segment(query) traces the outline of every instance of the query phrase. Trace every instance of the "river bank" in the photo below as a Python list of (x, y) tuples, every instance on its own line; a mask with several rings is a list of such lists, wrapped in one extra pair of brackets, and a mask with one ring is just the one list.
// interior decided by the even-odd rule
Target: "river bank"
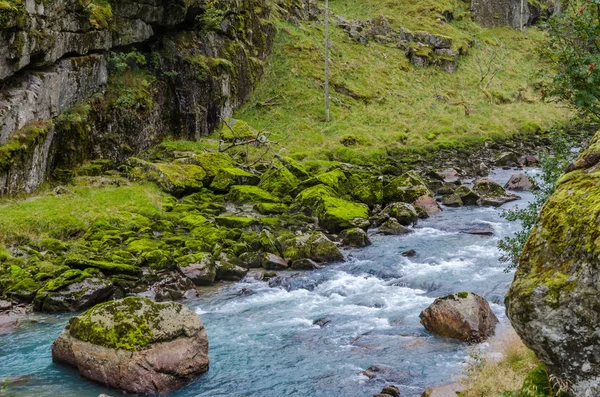
[[(343, 250), (347, 261), (310, 272), (278, 272), (280, 276), (291, 276), (278, 285), (248, 277), (239, 283), (224, 285), (186, 303), (199, 313), (206, 327), (210, 340), (212, 369), (205, 375), (174, 396), (256, 395), (273, 396), (282, 394), (304, 396), (338, 395), (361, 396), (376, 394), (385, 382), (400, 385), (403, 395), (418, 396), (427, 386), (446, 382), (461, 373), (461, 367), (468, 354), (466, 345), (429, 336), (418, 323), (418, 314), (437, 297), (453, 292), (468, 290), (486, 296), (502, 323), (506, 324), (502, 299), (513, 276), (503, 272), (504, 265), (498, 262), (497, 240), (517, 230), (518, 225), (508, 223), (499, 216), (501, 209), (490, 207), (450, 208), (419, 223), (412, 233), (405, 236), (371, 236), (374, 245), (366, 248)], [(16, 396), (60, 394), (66, 396), (95, 396), (102, 392), (113, 393), (80, 379), (74, 371), (50, 363), (49, 346), (68, 320), (68, 315), (41, 316), (36, 323), (26, 324), (11, 336), (11, 342), (6, 338), (0, 339), (2, 355), (10, 365), (2, 366), (2, 378), (31, 374), (32, 378), (26, 384), (9, 389)], [(492, 237), (459, 232), (461, 228), (484, 224), (494, 229)], [(360, 372), (376, 365), (386, 369), (381, 376), (370, 379)], [(499, 171), (493, 178), (504, 184), (513, 171)], [(525, 204), (532, 196), (525, 192), (520, 200), (507, 204), (504, 208)], [(322, 328), (312, 323), (327, 316), (331, 321)], [(418, 253), (413, 257), (403, 257), (401, 253), (411, 249)]]

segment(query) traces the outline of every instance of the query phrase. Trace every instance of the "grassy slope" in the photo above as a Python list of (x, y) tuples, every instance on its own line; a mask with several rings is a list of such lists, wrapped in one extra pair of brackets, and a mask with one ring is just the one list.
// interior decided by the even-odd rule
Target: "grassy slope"
[[(322, 45), (324, 28), (319, 22), (304, 23), (297, 27), (288, 23), (278, 22), (279, 31), (266, 73), (249, 102), (235, 115), (257, 128), (268, 126), (275, 140), (288, 136), (285, 145), (292, 153), (303, 153), (310, 157), (333, 158), (348, 161), (359, 152), (363, 155), (378, 155), (390, 148), (414, 148), (449, 146), (509, 135), (520, 131), (535, 132), (536, 126), (547, 127), (555, 121), (567, 118), (570, 114), (554, 105), (542, 103), (532, 81), (533, 74), (543, 66), (535, 54), (535, 48), (543, 38), (543, 34), (533, 28), (523, 33), (510, 29), (483, 29), (466, 17), (446, 25), (438, 21), (440, 11), (454, 7), (449, 0), (416, 1), (332, 0), (331, 7), (334, 12), (347, 18), (367, 19), (381, 15), (387, 16), (395, 26), (444, 34), (454, 38), (455, 47), (464, 47), (474, 37), (475, 46), (470, 49), (468, 56), (461, 57), (457, 73), (448, 74), (436, 67), (422, 69), (411, 66), (401, 50), (374, 42), (364, 45), (351, 41), (339, 27), (332, 28), (332, 82), (368, 99), (354, 99), (333, 90), (332, 123), (323, 123), (323, 100), (322, 83), (324, 79)], [(497, 39), (504, 45), (507, 54), (505, 65), (485, 93), (479, 87), (480, 74), (475, 54), (484, 60)], [(352, 150), (343, 146), (339, 140), (350, 134), (359, 140), (359, 148)], [(511, 102), (502, 104), (491, 104), (488, 94)], [(526, 100), (516, 100), (520, 89)], [(458, 7), (454, 13), (459, 16), (466, 12)], [(260, 106), (272, 98), (272, 106)], [(470, 108), (470, 116), (465, 115), (465, 107)]]

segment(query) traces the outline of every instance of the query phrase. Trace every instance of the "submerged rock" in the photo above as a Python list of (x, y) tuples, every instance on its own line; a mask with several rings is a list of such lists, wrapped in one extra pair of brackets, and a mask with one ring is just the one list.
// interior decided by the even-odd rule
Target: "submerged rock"
[(316, 320), (313, 323), (313, 325), (316, 325), (322, 328), (326, 325), (331, 322), (331, 319), (327, 317), (323, 317), (323, 318)]
[(462, 340), (462, 341), (477, 343), (484, 341), (490, 336), (494, 334), (498, 320), (492, 311), (487, 300), (480, 296), (472, 293), (462, 292), (457, 294), (453, 294), (437, 299), (425, 310), (420, 315), (422, 325), (430, 332), (445, 337)]
[(398, 388), (396, 386), (392, 385), (386, 385), (379, 394), (373, 396), (376, 397), (400, 397), (400, 392)]
[(72, 318), (63, 332), (52, 346), (52, 361), (68, 364), (77, 368), (81, 376), (127, 393), (150, 394), (166, 394), (181, 387), (209, 369), (208, 342), (205, 330), (198, 315), (180, 304), (174, 302), (158, 304), (144, 298), (130, 297), (122, 300), (101, 304), (78, 316)]

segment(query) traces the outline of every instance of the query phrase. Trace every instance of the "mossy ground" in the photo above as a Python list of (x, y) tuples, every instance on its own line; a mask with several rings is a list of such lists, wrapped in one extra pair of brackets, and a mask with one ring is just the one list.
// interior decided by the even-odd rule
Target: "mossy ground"
[(162, 214), (161, 204), (166, 195), (157, 186), (150, 184), (133, 184), (129, 186), (99, 188), (87, 186), (77, 186), (69, 187), (71, 194), (56, 195), (52, 191), (42, 192), (32, 196), (7, 198), (0, 199), (0, 243), (9, 244), (50, 237), (65, 239), (73, 238), (84, 234), (97, 220), (110, 220), (117, 224), (121, 221), (125, 221), (125, 217), (131, 215), (131, 211), (150, 217)]

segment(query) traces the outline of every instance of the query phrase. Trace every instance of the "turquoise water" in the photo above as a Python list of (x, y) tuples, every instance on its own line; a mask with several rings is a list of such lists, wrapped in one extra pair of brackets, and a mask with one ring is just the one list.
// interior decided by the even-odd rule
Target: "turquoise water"
[[(438, 296), (466, 290), (481, 294), (492, 302), (492, 308), (503, 323), (507, 322), (501, 302), (513, 277), (498, 260), (497, 240), (513, 232), (519, 227), (500, 218), (500, 209), (474, 207), (451, 209), (420, 223), (413, 233), (404, 237), (374, 235), (372, 247), (346, 251), (347, 261), (312, 272), (287, 274), (294, 275), (283, 287), (269, 287), (268, 283), (251, 279), (225, 287), (186, 303), (200, 315), (209, 335), (211, 368), (209, 372), (183, 389), (172, 394), (176, 397), (217, 396), (373, 396), (386, 384), (393, 383), (400, 387), (403, 396), (419, 396), (425, 387), (450, 381), (460, 375), (468, 348), (464, 344), (428, 335), (419, 323), (418, 315)], [(30, 376), (27, 381), (10, 388), (9, 393), (14, 396), (91, 397), (104, 392), (115, 397), (121, 394), (80, 378), (75, 370), (51, 363), (50, 346), (63, 329), (69, 316), (35, 316), (35, 321), (24, 325), (14, 333), (0, 337), (0, 378)], [(460, 229), (475, 224), (492, 226), (495, 236), (479, 236), (460, 233)], [(381, 379), (369, 379), (360, 372), (373, 365), (385, 366), (386, 370)], [(332, 321), (321, 329), (312, 323), (324, 316)], [(494, 178), (504, 183), (512, 172), (500, 171)], [(523, 199), (505, 206), (524, 205), (532, 196), (522, 192)], [(418, 251), (416, 257), (404, 258), (400, 253), (410, 249)], [(243, 297), (237, 293), (243, 288), (251, 289), (255, 294)]]

